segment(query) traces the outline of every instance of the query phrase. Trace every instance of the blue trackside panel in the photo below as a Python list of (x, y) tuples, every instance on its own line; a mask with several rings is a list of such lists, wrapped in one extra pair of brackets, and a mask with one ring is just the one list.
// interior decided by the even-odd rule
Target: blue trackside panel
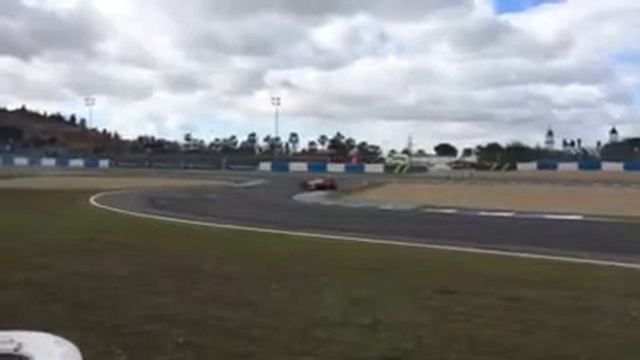
[(640, 171), (640, 161), (628, 161), (624, 163), (624, 170), (627, 171), (631, 171), (635, 172), (636, 171)]
[(85, 168), (98, 168), (99, 166), (99, 159), (95, 158), (86, 158), (84, 162)]
[(289, 163), (287, 162), (273, 162), (272, 165), (272, 172), (289, 172)]
[(554, 161), (539, 161), (537, 164), (537, 169), (541, 171), (557, 171), (558, 169), (558, 163)]
[(41, 160), (40, 158), (29, 158), (29, 166), (33, 166), (32, 167), (36, 166), (40, 166)]
[(56, 158), (56, 167), (68, 167), (69, 165), (69, 159), (65, 158)]
[(583, 161), (579, 162), (579, 170), (584, 171), (598, 171), (602, 170), (602, 164), (600, 161), (594, 160), (590, 160), (586, 161)]
[(312, 173), (325, 173), (328, 171), (328, 167), (327, 163), (308, 163), (308, 171)]
[(345, 167), (345, 172), (348, 173), (364, 173), (365, 169), (365, 168), (364, 164), (346, 164)]
[(14, 160), (13, 156), (7, 155), (3, 155), (1, 161), (2, 159), (2, 165), (5, 166), (13, 166), (14, 164)]

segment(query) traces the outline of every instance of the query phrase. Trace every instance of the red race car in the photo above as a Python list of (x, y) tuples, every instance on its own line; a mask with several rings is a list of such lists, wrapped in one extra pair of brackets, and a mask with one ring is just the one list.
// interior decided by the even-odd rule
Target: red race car
[(334, 191), (338, 189), (337, 182), (332, 178), (315, 178), (303, 182), (303, 188), (307, 191)]

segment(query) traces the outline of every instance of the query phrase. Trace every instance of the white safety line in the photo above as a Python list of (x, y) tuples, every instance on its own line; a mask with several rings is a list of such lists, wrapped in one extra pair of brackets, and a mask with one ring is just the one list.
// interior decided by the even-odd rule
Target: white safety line
[(233, 187), (238, 188), (243, 188), (256, 187), (264, 184), (268, 182), (267, 181), (262, 179), (258, 179), (256, 180), (250, 180), (246, 182), (237, 184), (234, 184)]
[(545, 219), (554, 220), (572, 220), (577, 221), (584, 220), (586, 216), (580, 215), (543, 215), (541, 216)]
[(447, 209), (429, 208), (419, 210), (422, 212), (437, 214), (456, 214), (460, 211), (457, 209)]
[(514, 252), (498, 250), (488, 250), (458, 246), (437, 245), (420, 243), (413, 243), (365, 238), (361, 237), (321, 234), (309, 232), (281, 230), (257, 227), (205, 222), (142, 213), (124, 210), (102, 204), (98, 202), (101, 197), (130, 192), (132, 190), (122, 190), (100, 193), (92, 196), (89, 200), (91, 205), (101, 209), (121, 214), (142, 218), (206, 227), (230, 230), (255, 232), (260, 233), (293, 236), (312, 237), (322, 239), (358, 242), (368, 244), (398, 246), (443, 251), (488, 255), (569, 263), (640, 270), (640, 264), (572, 257), (545, 255), (522, 252)]
[(378, 209), (384, 211), (403, 211), (414, 210), (418, 208), (418, 206), (416, 205), (404, 204), (385, 204), (377, 206)]
[(517, 214), (514, 212), (499, 212), (485, 211), (482, 211), (478, 212), (479, 217), (480, 216), (491, 217), (513, 217)]

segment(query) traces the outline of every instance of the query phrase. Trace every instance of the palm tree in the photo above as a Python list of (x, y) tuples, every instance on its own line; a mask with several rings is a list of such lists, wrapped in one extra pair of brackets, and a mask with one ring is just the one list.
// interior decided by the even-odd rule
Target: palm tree
[(345, 140), (345, 144), (347, 152), (347, 153), (351, 153), (354, 149), (356, 149), (357, 144), (356, 140), (352, 138), (349, 138)]
[(251, 147), (255, 148), (256, 145), (258, 141), (257, 133), (253, 132), (249, 134), (247, 138), (247, 143), (250, 144)]
[(239, 143), (237, 136), (233, 135), (226, 139), (226, 146), (231, 150), (233, 150), (237, 148), (238, 146), (238, 141)]
[(316, 145), (319, 144), (324, 151), (325, 149), (326, 151), (329, 140), (329, 139), (326, 135), (322, 134), (318, 139), (318, 141)]
[(271, 152), (275, 151), (275, 139), (273, 136), (269, 135), (267, 135), (262, 140), (266, 146), (269, 152)]
[(245, 152), (251, 152), (254, 154), (258, 151), (258, 147), (257, 145), (258, 141), (257, 134), (254, 132), (250, 133), (249, 133), (246, 139), (240, 143), (240, 149), (244, 151)]
[(298, 134), (296, 132), (292, 132), (289, 137), (289, 142), (291, 146), (291, 149), (294, 154), (298, 152), (298, 146), (300, 142), (300, 138)]
[(273, 138), (273, 143), (274, 141), (275, 146), (279, 148), (279, 147), (283, 146), (283, 142), (281, 138), (281, 137), (278, 136)]
[(216, 138), (209, 144), (209, 148), (213, 151), (216, 152), (220, 152), (222, 148), (222, 141), (220, 138)]

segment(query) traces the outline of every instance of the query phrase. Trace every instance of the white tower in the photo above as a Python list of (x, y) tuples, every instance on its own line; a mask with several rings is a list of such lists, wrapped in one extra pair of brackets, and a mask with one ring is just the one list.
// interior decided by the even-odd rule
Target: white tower
[(555, 136), (554, 131), (550, 128), (549, 128), (546, 134), (545, 143), (545, 148), (549, 150), (553, 150), (555, 147)]
[(615, 126), (610, 130), (609, 135), (609, 141), (610, 143), (614, 143), (619, 141), (619, 133)]

